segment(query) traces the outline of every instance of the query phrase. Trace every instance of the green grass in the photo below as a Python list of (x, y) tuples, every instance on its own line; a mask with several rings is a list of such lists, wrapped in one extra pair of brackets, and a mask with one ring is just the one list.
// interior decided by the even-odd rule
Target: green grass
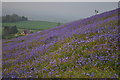
[(12, 26), (16, 25), (17, 27), (17, 28), (21, 29), (25, 29), (38, 30), (43, 30), (47, 29), (58, 26), (58, 23), (54, 22), (40, 21), (21, 21), (19, 22), (7, 23), (3, 23), (2, 26)]

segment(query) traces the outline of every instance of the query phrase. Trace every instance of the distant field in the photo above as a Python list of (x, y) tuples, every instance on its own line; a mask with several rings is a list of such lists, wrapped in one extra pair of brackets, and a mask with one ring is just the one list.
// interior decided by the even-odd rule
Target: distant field
[[(3, 28), (5, 26), (15, 26), (15, 24), (18, 29), (20, 33), (23, 32), (24, 29), (28, 29), (32, 31), (33, 33), (39, 31), (44, 30), (58, 26), (58, 23), (54, 22), (40, 21), (20, 21), (20, 22), (6, 23), (2, 23)], [(9, 37), (8, 35), (9, 39), (14, 38), (16, 37), (13, 35), (9, 35)], [(3, 29), (1, 26), (0, 31), (2, 34), (2, 29)], [(0, 36), (1, 37), (1, 34)], [(2, 38), (0, 38), (0, 39), (1, 39)]]
[(40, 21), (19, 21), (21, 22), (8, 23), (4, 23), (1, 25), (6, 26), (12, 26), (16, 25), (17, 27), (17, 28), (21, 29), (25, 29), (38, 30), (43, 30), (47, 29), (58, 26), (57, 24), (59, 23), (54, 22)]

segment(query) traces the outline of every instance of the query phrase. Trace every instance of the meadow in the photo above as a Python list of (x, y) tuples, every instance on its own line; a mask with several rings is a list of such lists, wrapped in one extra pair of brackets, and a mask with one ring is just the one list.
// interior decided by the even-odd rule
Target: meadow
[(17, 27), (17, 28), (21, 29), (25, 29), (36, 30), (43, 30), (55, 27), (56, 25), (57, 27), (57, 23), (53, 22), (41, 21), (20, 21), (18, 22), (8, 23), (4, 23), (1, 25), (6, 26), (12, 26), (16, 25)]
[(120, 37), (120, 33), (118, 33), (118, 28), (120, 28), (118, 21), (120, 21), (118, 14), (120, 14), (120, 8), (114, 10), (95, 15), (87, 18), (69, 23), (52, 28), (39, 32), (38, 32), (25, 36), (14, 39), (8, 40), (4, 40), (3, 43), (2, 66), (3, 64), (2, 71), (3, 69), (2, 74), (4, 78), (10, 78), (8, 77), (15, 78), (119, 78), (119, 72), (120, 66), (118, 60), (119, 51), (118, 46), (118, 40)]

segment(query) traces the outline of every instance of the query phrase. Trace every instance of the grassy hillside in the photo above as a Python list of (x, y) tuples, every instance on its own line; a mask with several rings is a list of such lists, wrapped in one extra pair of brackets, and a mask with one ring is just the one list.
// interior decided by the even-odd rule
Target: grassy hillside
[(43, 30), (51, 28), (57, 26), (57, 23), (53, 22), (41, 21), (19, 21), (21, 22), (8, 23), (4, 23), (1, 25), (6, 26), (12, 26), (16, 25), (18, 28), (22, 29), (26, 29), (39, 30)]
[(63, 78), (118, 78), (119, 69), (118, 54), (119, 56), (118, 41), (119, 36), (118, 31), (118, 29), (120, 26), (118, 23), (118, 19), (120, 20), (118, 17), (118, 10), (120, 13), (120, 9), (115, 9), (117, 10), (114, 10), (97, 15), (78, 21), (73, 22), (63, 25), (55, 27), (50, 29), (35, 33), (25, 36), (10, 40), (3, 41), (3, 64), (2, 62), (3, 68), (3, 77), (24, 78), (32, 77), (33, 78)]

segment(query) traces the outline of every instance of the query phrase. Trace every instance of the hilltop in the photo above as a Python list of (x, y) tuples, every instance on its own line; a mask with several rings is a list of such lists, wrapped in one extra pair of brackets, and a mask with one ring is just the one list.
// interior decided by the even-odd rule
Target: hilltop
[(2, 56), (3, 64), (2, 62), (3, 68), (3, 77), (24, 78), (33, 77), (33, 78), (37, 77), (44, 78), (56, 78), (54, 77), (61, 78), (92, 78), (90, 77), (97, 78), (118, 78), (118, 68), (119, 70), (118, 56), (119, 52), (118, 47), (118, 40), (119, 36), (118, 29), (120, 26), (118, 23), (119, 20), (118, 15), (120, 12), (120, 8), (100, 14), (89, 17), (88, 18), (76, 21), (62, 25), (49, 29), (39, 32), (38, 32), (25, 36), (10, 40), (3, 41), (3, 51)]

